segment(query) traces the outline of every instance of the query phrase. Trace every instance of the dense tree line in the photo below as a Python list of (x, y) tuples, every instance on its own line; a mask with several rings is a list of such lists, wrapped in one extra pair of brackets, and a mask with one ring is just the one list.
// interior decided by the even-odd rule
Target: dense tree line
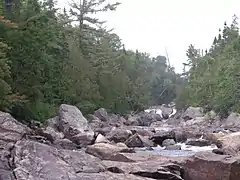
[(149, 54), (125, 49), (118, 35), (107, 29), (105, 23), (97, 18), (97, 12), (115, 11), (119, 3), (111, 4), (106, 3), (105, 0), (85, 0), (72, 2), (70, 9), (57, 10), (53, 0), (46, 0), (42, 1), (38, 0), (4, 0), (0, 5), (0, 110), (11, 112), (15, 116), (24, 120), (43, 120), (55, 114), (56, 108), (62, 103), (66, 103), (78, 106), (85, 113), (89, 113), (98, 108), (103, 107), (113, 112), (122, 113), (141, 110), (145, 107), (149, 105), (168, 103), (176, 98), (178, 91), (181, 90), (182, 80), (179, 75), (175, 73), (173, 68), (167, 65), (166, 57), (162, 56), (152, 57)]
[(184, 64), (190, 68), (189, 72), (185, 72), (185, 78), (187, 79), (188, 83), (184, 89), (179, 97), (177, 102), (179, 107), (186, 107), (190, 105), (195, 106), (201, 106), (208, 110), (212, 109), (219, 113), (223, 116), (226, 116), (230, 111), (240, 112), (240, 40), (238, 24), (237, 22), (238, 18), (235, 16), (233, 16), (233, 20), (231, 24), (224, 23), (223, 29), (219, 29), (219, 33), (214, 39), (211, 47), (203, 52), (203, 51), (198, 50), (191, 44), (187, 52), (188, 61)]

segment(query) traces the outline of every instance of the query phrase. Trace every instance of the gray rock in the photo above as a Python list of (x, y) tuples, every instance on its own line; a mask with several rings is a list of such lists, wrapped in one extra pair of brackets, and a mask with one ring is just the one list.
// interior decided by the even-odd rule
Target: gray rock
[(98, 158), (89, 155), (82, 151), (60, 150), (50, 146), (32, 141), (27, 140), (23, 140), (16, 143), (15, 147), (14, 156), (14, 162), (15, 166), (14, 173), (17, 179), (39, 180), (52, 179), (50, 180), (68, 179), (72, 179), (77, 178), (77, 173), (96, 173), (104, 171), (105, 169)]
[(53, 141), (54, 140), (58, 139), (62, 139), (64, 138), (64, 134), (61, 132), (59, 132), (58, 127), (58, 117), (54, 117), (54, 118), (49, 119), (47, 125), (48, 126), (44, 128), (43, 131), (44, 134), (49, 134), (47, 135), (52, 136)]
[(142, 112), (133, 116), (129, 116), (127, 120), (126, 121), (127, 125), (136, 126), (150, 126), (151, 124), (152, 123), (156, 121), (161, 121), (162, 119), (160, 115), (153, 113)]
[(75, 150), (79, 148), (80, 147), (71, 141), (72, 140), (67, 139), (63, 138), (65, 139), (56, 139), (53, 144), (53, 146), (59, 149), (62, 149)]
[(81, 173), (78, 175), (78, 179), (74, 179), (77, 180), (152, 180), (152, 178), (146, 178), (142, 177), (129, 174), (112, 173), (108, 172), (103, 172), (105, 173)]
[(147, 138), (140, 135), (136, 133), (137, 134), (135, 134), (125, 141), (125, 144), (129, 147), (150, 147), (154, 146), (154, 143)]
[(64, 104), (63, 103), (60, 107), (59, 112), (58, 111), (59, 117), (58, 122), (59, 130), (63, 133), (65, 137), (71, 140), (75, 143), (84, 147), (85, 146), (90, 144), (93, 142), (94, 134), (94, 133), (91, 128), (90, 128), (86, 119), (82, 114), (80, 110), (77, 107)]
[(162, 145), (162, 142), (166, 139), (173, 139), (175, 138), (175, 134), (174, 131), (160, 131), (156, 133), (150, 138), (154, 141), (153, 142), (159, 145)]
[(174, 139), (166, 139), (162, 142), (162, 146), (168, 147), (167, 146), (175, 145), (175, 143)]
[(106, 135), (106, 138), (111, 141), (114, 141), (116, 143), (121, 142), (125, 142), (132, 134), (132, 132), (131, 131), (126, 129), (121, 128), (119, 129), (112, 129), (111, 132)]
[(200, 147), (204, 146), (208, 146), (212, 144), (211, 141), (203, 139), (189, 139), (186, 141), (186, 145), (196, 146), (200, 146)]
[(86, 152), (87, 153), (97, 157), (103, 160), (111, 160), (112, 156), (113, 156), (118, 153), (123, 152), (131, 152), (132, 150), (128, 148), (120, 146), (104, 143), (96, 143), (98, 144), (91, 145), (87, 147)]
[(211, 180), (209, 179), (216, 180), (239, 180), (240, 178), (240, 159), (238, 155), (233, 157), (224, 155), (220, 155), (209, 152), (199, 152), (193, 157), (187, 161), (184, 165), (184, 179), (189, 180)]
[(110, 143), (108, 139), (104, 136), (102, 134), (98, 134), (98, 135), (95, 141), (95, 145), (97, 143)]
[(95, 116), (100, 119), (100, 120), (105, 122), (109, 120), (109, 117), (107, 112), (106, 109), (102, 108), (99, 109), (94, 112), (94, 116)]
[(182, 117), (183, 119), (188, 120), (198, 117), (202, 117), (204, 116), (203, 111), (204, 110), (200, 107), (190, 107), (183, 113)]

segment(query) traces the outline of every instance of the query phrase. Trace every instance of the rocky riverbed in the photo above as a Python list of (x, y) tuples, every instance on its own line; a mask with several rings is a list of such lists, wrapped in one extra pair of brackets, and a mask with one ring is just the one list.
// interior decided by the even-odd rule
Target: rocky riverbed
[(32, 121), (28, 126), (17, 121), (8, 113), (0, 112), (0, 180), (124, 180), (149, 180), (153, 179), (170, 180), (240, 180), (240, 118), (238, 114), (233, 113), (226, 119), (222, 120), (213, 112), (203, 113), (201, 108), (195, 107), (189, 107), (186, 111), (167, 118), (153, 112), (144, 112), (126, 117), (108, 113), (102, 108), (94, 112), (94, 114), (84, 117), (79, 109), (70, 105), (64, 104), (60, 106), (57, 116), (48, 120), (46, 125)]

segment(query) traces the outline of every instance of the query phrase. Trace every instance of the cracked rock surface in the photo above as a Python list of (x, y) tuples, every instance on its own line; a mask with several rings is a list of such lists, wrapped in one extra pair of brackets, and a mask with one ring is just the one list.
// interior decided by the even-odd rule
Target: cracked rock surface
[[(10, 114), (6, 113), (0, 112), (0, 180), (155, 180), (205, 180), (209, 179), (214, 180), (240, 180), (240, 154), (218, 155), (210, 152), (206, 153), (200, 153), (190, 157), (165, 157), (158, 155), (154, 155), (137, 153), (132, 147), (149, 147), (153, 146), (155, 141), (161, 144), (166, 139), (178, 139), (176, 131), (172, 130), (161, 132), (153, 127), (131, 126), (123, 125), (125, 121), (122, 117), (114, 115), (109, 116), (102, 108), (95, 114), (96, 118), (90, 122), (86, 120), (79, 109), (73, 106), (64, 104), (60, 106), (57, 116), (47, 121), (48, 123), (46, 127), (42, 126), (37, 123), (32, 123), (29, 127), (14, 119)], [(233, 150), (238, 150), (238, 144), (236, 144), (235, 139), (239, 138), (239, 132), (231, 135), (232, 139), (235, 137), (234, 141), (230, 141), (230, 136), (220, 139), (223, 147), (237, 147)], [(232, 146), (233, 142), (236, 146)]]

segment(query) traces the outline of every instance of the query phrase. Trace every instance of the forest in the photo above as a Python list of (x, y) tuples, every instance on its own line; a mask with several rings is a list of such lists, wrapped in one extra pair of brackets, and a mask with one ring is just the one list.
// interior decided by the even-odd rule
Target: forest
[(107, 27), (107, 23), (98, 18), (97, 14), (108, 11), (115, 11), (121, 3), (109, 4), (104, 0), (85, 0), (72, 2), (69, 9), (57, 9), (54, 0), (6, 0), (1, 2), (0, 9), (0, 110), (9, 112), (20, 120), (35, 120), (42, 121), (54, 115), (59, 105), (64, 103), (77, 106), (86, 115), (101, 107), (105, 108), (111, 112), (121, 114), (140, 111), (152, 105), (165, 104), (175, 101), (179, 109), (185, 108), (189, 106), (200, 106), (208, 110), (213, 109), (224, 117), (231, 111), (240, 112), (240, 40), (236, 15), (229, 26), (225, 22), (223, 27), (213, 40), (212, 46), (204, 51), (190, 45), (187, 51), (187, 61), (183, 64), (189, 69), (181, 74), (176, 73), (173, 67), (169, 65), (168, 60), (163, 54), (153, 58), (149, 53), (126, 49), (119, 36)]

